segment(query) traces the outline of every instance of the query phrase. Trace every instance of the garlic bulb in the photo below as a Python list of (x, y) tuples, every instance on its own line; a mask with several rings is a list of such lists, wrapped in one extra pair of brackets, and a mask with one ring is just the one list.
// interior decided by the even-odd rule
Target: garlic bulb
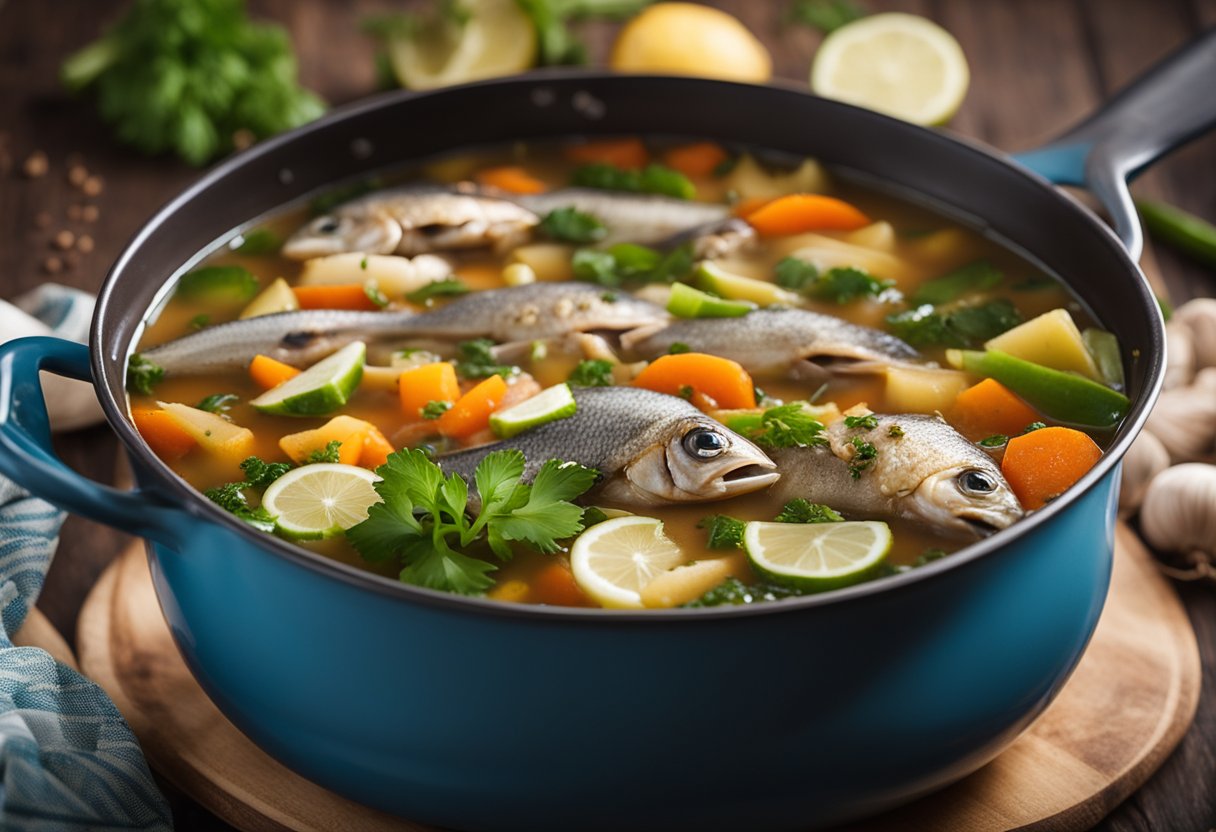
[(1210, 392), (1214, 396), (1216, 396), (1216, 367), (1209, 367), (1203, 369), (1197, 374), (1192, 383), (1193, 388)]
[(1176, 323), (1186, 327), (1189, 331), (1193, 348), (1196, 369), (1216, 366), (1216, 298), (1196, 298), (1179, 307), (1171, 318), (1170, 324)]
[(1140, 525), (1145, 538), (1153, 547), (1161, 551), (1181, 553), (1188, 570), (1178, 577), (1216, 576), (1213, 566), (1216, 561), (1216, 466), (1200, 463), (1191, 463), (1173, 467), (1156, 476), (1147, 490), (1140, 515)]
[(1216, 378), (1205, 371), (1202, 383), (1195, 384), (1164, 391), (1149, 417), (1147, 426), (1157, 437), (1166, 448), (1173, 462), (1190, 461), (1204, 458), (1216, 450)]
[(1124, 458), (1123, 463), (1119, 504), (1119, 512), (1122, 517), (1134, 513), (1141, 504), (1150, 482), (1170, 465), (1169, 453), (1159, 439), (1148, 430), (1144, 430), (1138, 436)]
[(1172, 320), (1165, 326), (1166, 362), (1163, 385), (1165, 391), (1189, 384), (1195, 372), (1195, 358), (1191, 331), (1186, 325)]

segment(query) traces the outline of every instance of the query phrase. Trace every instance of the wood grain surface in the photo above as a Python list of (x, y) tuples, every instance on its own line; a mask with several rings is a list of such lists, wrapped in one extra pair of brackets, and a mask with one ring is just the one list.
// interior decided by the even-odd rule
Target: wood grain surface
[[(53, 233), (65, 228), (92, 238), (91, 252), (74, 252), (75, 264), (52, 279), (95, 291), (122, 247), (151, 213), (199, 174), (169, 158), (148, 159), (113, 144), (89, 105), (66, 96), (56, 80), (62, 58), (97, 36), (121, 12), (126, 0), (0, 0), (0, 297), (10, 297), (52, 277), (41, 270)], [(1124, 83), (1185, 40), (1216, 24), (1215, 0), (858, 0), (869, 11), (900, 10), (926, 14), (949, 28), (962, 43), (972, 69), (972, 90), (950, 129), (1010, 151), (1029, 148), (1071, 124)], [(1216, 827), (1216, 594), (1205, 586), (1179, 587), (1199, 641), (1205, 682), (1193, 728), (1158, 773), (1095, 828), (1107, 831), (1156, 830), (1205, 832)], [(364, 96), (373, 90), (372, 45), (358, 30), (357, 20), (369, 13), (418, 5), (388, 0), (248, 0), (253, 14), (283, 23), (291, 33), (301, 60), (302, 81), (336, 105)], [(127, 541), (121, 534), (83, 519), (69, 519), (40, 606), (63, 633), (75, 633), (75, 617), (90, 586)], [(1161, 198), (1212, 219), (1216, 198), (1216, 138), (1209, 135), (1159, 163), (1135, 184), (1136, 193)], [(802, 81), (820, 36), (807, 28), (782, 24), (786, 0), (718, 0), (712, 3), (736, 14), (770, 47), (778, 76)], [(111, 480), (116, 442), (107, 428), (101, 427), (59, 437), (58, 449), (68, 463), (98, 480)], [(1174, 302), (1216, 294), (1216, 275), (1167, 250), (1159, 250), (1160, 269)], [(104, 180), (104, 193), (88, 201), (66, 181), (67, 165), (74, 156)], [(218, 822), (190, 802), (178, 800), (173, 804), (180, 829), (215, 829)], [(616, 26), (598, 23), (581, 26), (594, 59), (601, 62)], [(46, 152), (51, 168), (45, 177), (27, 180), (20, 173), (21, 162), (34, 151)], [(86, 202), (100, 209), (94, 222), (71, 219)]]
[[(1110, 595), (1089, 648), (1059, 697), (1022, 737), (990, 764), (954, 786), (882, 817), (848, 828), (848, 832), (1003, 832), (1020, 829), (1078, 832), (1091, 826), (1143, 782), (1177, 744), (1189, 725), (1199, 696), (1200, 664), (1195, 639), (1180, 601), (1134, 533), (1120, 525)], [(218, 816), (248, 832), (319, 832), (336, 828), (425, 832), (425, 828), (351, 803), (288, 771), (261, 751), (222, 716), (194, 680), (180, 656), (158, 605), (142, 543), (136, 541), (103, 574), (82, 608), (77, 642), (82, 670), (108, 692), (135, 731), (153, 768)]]

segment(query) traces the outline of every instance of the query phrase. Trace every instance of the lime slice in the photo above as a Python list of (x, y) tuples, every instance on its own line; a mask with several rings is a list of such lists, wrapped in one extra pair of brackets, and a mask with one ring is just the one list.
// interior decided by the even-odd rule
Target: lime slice
[(674, 283), (672, 287), (666, 307), (667, 311), (676, 316), (684, 318), (737, 317), (744, 315), (756, 308), (756, 304), (748, 301), (728, 300), (704, 292), (682, 283)]
[(509, 438), (535, 426), (566, 418), (574, 414), (577, 409), (577, 404), (567, 383), (562, 383), (546, 389), (519, 404), (490, 416), (490, 426), (495, 435), (501, 438)]
[(868, 108), (918, 124), (937, 125), (946, 123), (960, 107), (969, 86), (969, 66), (960, 45), (945, 29), (922, 17), (900, 13), (886, 13), (870, 16), (844, 26), (827, 36), (815, 56), (810, 75), (811, 88), (819, 95)]
[(537, 37), (535, 28), (516, 0), (463, 0), (457, 7), (468, 16), (463, 23), (440, 17), (428, 23), (418, 31), (392, 37), (386, 45), (390, 62), (399, 83), (410, 89), (428, 89), (521, 72), (534, 65), (537, 54)]
[(250, 405), (262, 412), (278, 415), (310, 416), (327, 414), (343, 406), (357, 387), (362, 377), (366, 348), (364, 343), (355, 341), (301, 373), (250, 401)]
[(570, 553), (572, 572), (576, 582), (585, 593), (604, 607), (622, 609), (639, 609), (643, 607), (640, 591), (654, 577), (679, 565), (684, 559), (682, 552), (663, 532), (663, 521), (648, 517), (629, 515), (606, 520), (589, 528), (575, 540)]
[(777, 304), (798, 305), (800, 301), (799, 295), (767, 281), (746, 277), (728, 272), (712, 262), (703, 262), (698, 267), (696, 273), (697, 282), (700, 288), (731, 300), (748, 301), (764, 306)]
[(334, 463), (319, 463), (299, 467), (282, 476), (268, 487), (262, 498), (262, 507), (276, 519), (276, 528), (285, 536), (297, 540), (324, 538), (345, 531), (366, 519), (369, 507), (381, 500), (372, 485), (381, 479), (366, 468)]
[(875, 573), (884, 560), (892, 545), (892, 533), (885, 522), (863, 521), (810, 524), (763, 522), (747, 522), (744, 534), (744, 546), (754, 568), (776, 582), (808, 591), (820, 591), (842, 587), (861, 582)]

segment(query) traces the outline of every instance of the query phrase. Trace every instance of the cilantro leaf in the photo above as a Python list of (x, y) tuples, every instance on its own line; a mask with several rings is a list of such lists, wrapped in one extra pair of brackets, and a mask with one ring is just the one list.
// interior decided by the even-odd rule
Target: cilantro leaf
[(612, 386), (615, 382), (613, 374), (613, 365), (609, 360), (589, 359), (579, 362), (568, 378), (569, 383), (575, 386), (589, 387), (606, 386)]
[(654, 163), (648, 165), (640, 171), (623, 169), (609, 163), (592, 163), (577, 168), (572, 177), (572, 184), (576, 186), (598, 189), (657, 194), (683, 199), (693, 199), (696, 195), (696, 188), (686, 176), (670, 168)]
[(421, 410), (421, 415), (424, 420), (432, 420), (437, 419), (452, 407), (453, 402), (436, 400), (431, 400), (426, 403)]
[(774, 448), (795, 447), (810, 447), (826, 444), (827, 440), (821, 435), (825, 426), (807, 412), (801, 403), (795, 402), (768, 408), (759, 414), (747, 414), (729, 419), (726, 426), (764, 447)]
[(1008, 443), (1009, 437), (1003, 434), (995, 434), (982, 439), (977, 443), (980, 447), (992, 449), (1002, 448)]
[(873, 414), (867, 414), (862, 416), (846, 416), (844, 420), (845, 426), (852, 429), (858, 429), (871, 430), (877, 428), (878, 424), (877, 416)]
[(726, 515), (711, 515), (704, 518), (697, 523), (697, 528), (707, 529), (707, 548), (714, 549), (742, 548), (745, 522)]
[(228, 393), (211, 394), (203, 399), (196, 405), (197, 409), (203, 410), (207, 412), (220, 414), (227, 413), (230, 409), (233, 402), (239, 401), (239, 397), (234, 394)]
[(981, 343), (997, 336), (1023, 322), (1023, 316), (1010, 301), (1002, 298), (981, 305), (965, 307), (953, 311), (947, 315), (947, 325), (964, 339), (968, 344)]
[(860, 269), (849, 267), (837, 267), (829, 270), (818, 278), (805, 290), (810, 296), (824, 300), (829, 300), (842, 305), (867, 296), (877, 296), (887, 289), (895, 285), (894, 281), (879, 279)]
[(939, 312), (933, 306), (926, 304), (887, 316), (886, 320), (892, 333), (913, 346), (940, 345), (950, 347), (967, 347), (990, 339), (1021, 323), (1022, 316), (1009, 300), (997, 299), (987, 303), (963, 307), (947, 312)]
[(1003, 273), (986, 260), (979, 260), (963, 266), (941, 277), (926, 281), (911, 295), (909, 302), (917, 306), (925, 304), (940, 305), (951, 302), (969, 292), (985, 291), (994, 287), (1003, 280)]
[(797, 498), (786, 503), (779, 514), (775, 518), (775, 522), (812, 524), (838, 522), (843, 522), (843, 516), (826, 505), (820, 504), (813, 504), (802, 498)]
[(154, 362), (136, 353), (131, 355), (128, 363), (126, 375), (126, 386), (128, 390), (146, 395), (152, 395), (154, 386), (162, 380), (165, 374), (165, 370)]
[(490, 519), (498, 533), (508, 540), (518, 540), (530, 543), (542, 552), (551, 553), (558, 550), (557, 540), (570, 537), (582, 530), (582, 510), (569, 501), (584, 493), (596, 480), (597, 472), (581, 465), (551, 459), (542, 465), (532, 483), (527, 503)]
[(541, 230), (554, 239), (562, 241), (578, 243), (590, 243), (603, 239), (607, 233), (605, 225), (594, 215), (580, 211), (573, 207), (565, 207), (550, 211), (539, 224)]
[(486, 378), (496, 374), (507, 378), (519, 372), (517, 366), (498, 364), (491, 349), (496, 345), (491, 339), (482, 338), (460, 342), (457, 347), (461, 359), (455, 363), (455, 368), (460, 375), (468, 379)]
[(872, 444), (863, 440), (858, 436), (854, 436), (850, 441), (854, 451), (848, 470), (853, 479), (859, 479), (862, 472), (871, 466), (877, 457), (877, 448)]
[(730, 577), (695, 600), (682, 606), (689, 608), (700, 608), (727, 605), (739, 605), (775, 601), (802, 594), (798, 590), (764, 582), (748, 585), (734, 577)]
[(250, 456), (240, 463), (240, 468), (244, 472), (248, 487), (265, 488), (292, 469), (292, 464), (285, 462), (268, 463), (255, 456)]
[(810, 263), (793, 257), (787, 256), (777, 263), (775, 269), (775, 279), (777, 284), (784, 288), (799, 292), (804, 292), (819, 278), (819, 272), (817, 267)]
[(579, 249), (573, 255), (571, 265), (576, 279), (595, 283), (612, 288), (618, 287), (625, 283), (670, 283), (687, 275), (692, 269), (693, 259), (691, 247), (687, 245), (680, 246), (665, 255), (654, 249), (630, 243), (620, 243), (605, 249)]
[(424, 304), (431, 299), (437, 297), (446, 297), (463, 295), (470, 291), (467, 285), (455, 278), (446, 278), (441, 280), (434, 281), (405, 295), (406, 300), (415, 304)]
[(430, 548), (421, 541), (412, 544), (405, 552), (408, 563), (399, 574), (399, 579), (404, 582), (433, 589), (449, 591), (467, 595), (479, 594), (494, 585), (494, 581), (488, 574), (497, 568), (495, 564), (460, 553), (448, 547)]

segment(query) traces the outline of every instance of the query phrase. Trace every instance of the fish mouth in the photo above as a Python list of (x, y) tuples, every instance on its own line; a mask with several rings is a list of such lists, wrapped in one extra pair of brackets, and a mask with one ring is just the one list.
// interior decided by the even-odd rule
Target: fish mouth
[(987, 538), (1006, 527), (999, 525), (983, 517), (973, 517), (959, 516), (958, 519), (980, 539)]
[(773, 463), (749, 463), (723, 473), (719, 476), (722, 486), (722, 493), (726, 496), (747, 493), (765, 488), (776, 482), (780, 476)]

